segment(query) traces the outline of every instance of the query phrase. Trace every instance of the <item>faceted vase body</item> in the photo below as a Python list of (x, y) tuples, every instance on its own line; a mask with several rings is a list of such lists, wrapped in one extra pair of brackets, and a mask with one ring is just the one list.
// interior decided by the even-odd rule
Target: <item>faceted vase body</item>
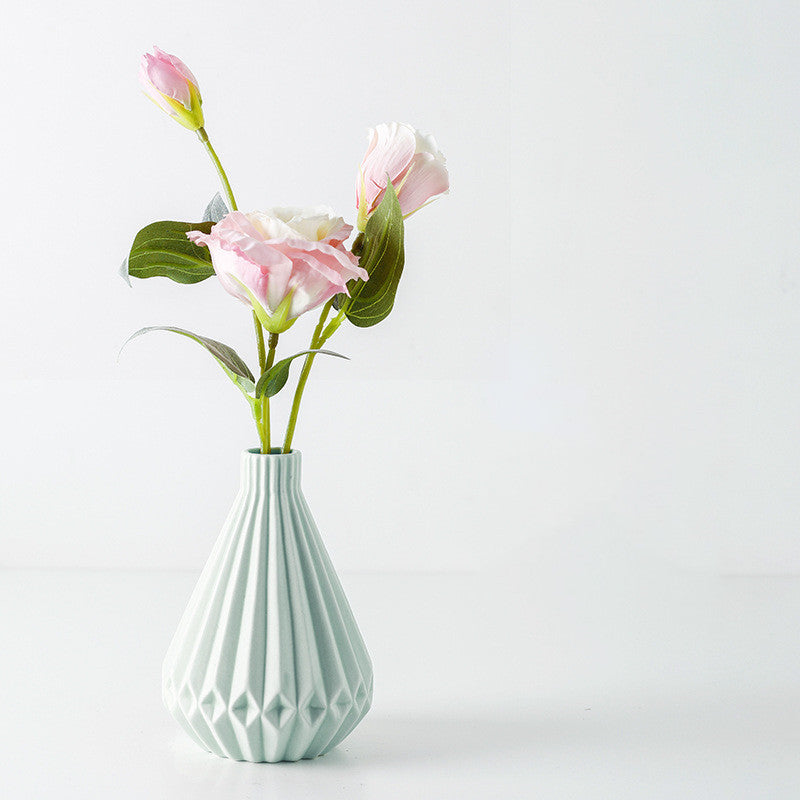
[(340, 743), (366, 714), (372, 701), (373, 677), (371, 661), (346, 598), (300, 489), (301, 453), (263, 455), (248, 450), (242, 454), (241, 487), (216, 544), (194, 590), (166, 656), (163, 668), (163, 695), (167, 709), (200, 746), (222, 757), (257, 762), (294, 761), (321, 755)]

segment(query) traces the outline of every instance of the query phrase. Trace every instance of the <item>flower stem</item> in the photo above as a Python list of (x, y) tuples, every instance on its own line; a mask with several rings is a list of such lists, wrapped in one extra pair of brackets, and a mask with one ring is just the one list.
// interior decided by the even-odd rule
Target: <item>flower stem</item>
[[(269, 452), (270, 446), (263, 423), (264, 415), (264, 405), (267, 398), (262, 398), (261, 400), (255, 399), (254, 416), (260, 441), (262, 454)], [(260, 375), (266, 371), (266, 354), (263, 329), (260, 321), (254, 312), (253, 318), (256, 334), (258, 349), (258, 356)]]
[(256, 333), (258, 351), (259, 367), (262, 374), (265, 370), (266, 360), (266, 356), (263, 329), (261, 323), (254, 311), (253, 317)]
[[(315, 354), (308, 354), (305, 358), (294, 397), (286, 432), (282, 452), (285, 454), (290, 452), (300, 406), (303, 394), (315, 356)], [(333, 303), (333, 297), (323, 306), (318, 323), (312, 335), (309, 349), (319, 349), (333, 331), (326, 336), (323, 332), (324, 325)]]
[[(262, 399), (262, 427), (264, 434), (262, 445), (262, 454), (269, 454), (271, 449), (270, 412), (269, 397), (265, 396)], [(268, 353), (262, 373), (269, 371), (274, 362), (278, 338), (278, 334), (270, 333), (268, 340)]]
[[(207, 133), (204, 127), (199, 127), (196, 132), (198, 138), (206, 150), (216, 170), (226, 196), (227, 202), (231, 211), (237, 211), (237, 204), (227, 176), (219, 158), (211, 143)], [(268, 453), (270, 448), (269, 435), (269, 399), (264, 398), (260, 415), (256, 408), (256, 422), (261, 442), (262, 453)], [(259, 365), (262, 373), (267, 370), (263, 331), (262, 326), (254, 310), (253, 318), (256, 331)], [(264, 418), (266, 422), (266, 429), (263, 424)], [(262, 423), (259, 423), (259, 415), (262, 419)], [(274, 359), (274, 347), (272, 355)]]
[(265, 437), (265, 432), (262, 424), (263, 406), (263, 401), (256, 399), (253, 406), (253, 414), (259, 437), (260, 447), (260, 451), (263, 455), (268, 449)]
[(337, 315), (326, 327), (319, 338), (319, 343), (316, 347), (321, 347), (323, 343), (333, 335), (340, 326), (345, 317), (345, 307), (343, 306)]
[[(269, 414), (269, 401), (266, 397), (261, 400), (262, 405), (260, 410), (257, 410), (256, 421), (261, 441), (261, 447), (262, 453), (269, 453), (270, 447)], [(254, 310), (253, 318), (256, 334), (260, 375), (267, 371), (271, 363), (267, 367), (267, 357), (265, 347), (263, 326)], [(274, 359), (274, 348), (270, 353)], [(267, 426), (264, 428), (264, 418), (267, 422)], [(259, 424), (258, 420), (260, 415), (262, 422)], [(272, 339), (273, 334), (270, 334), (270, 342)]]
[(196, 132), (199, 139), (208, 153), (216, 169), (226, 195), (230, 210), (234, 211), (238, 209), (228, 178), (204, 128), (200, 127)]

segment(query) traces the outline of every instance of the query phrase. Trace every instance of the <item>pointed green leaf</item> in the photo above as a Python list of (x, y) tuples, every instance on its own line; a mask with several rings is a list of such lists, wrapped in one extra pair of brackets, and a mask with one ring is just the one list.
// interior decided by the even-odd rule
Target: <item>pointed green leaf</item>
[(197, 230), (208, 234), (214, 222), (208, 221), (196, 223), (171, 221), (159, 221), (144, 227), (136, 235), (127, 260), (127, 275), (143, 279), (157, 276), (166, 277), (181, 284), (193, 284), (204, 280), (214, 274), (211, 258), (208, 248), (196, 245), (185, 236), (188, 231)]
[(271, 397), (277, 394), (284, 386), (288, 379), (291, 362), (301, 356), (309, 354), (325, 354), (349, 360), (348, 357), (332, 351), (319, 349), (314, 349), (299, 352), (276, 363), (265, 373), (261, 376), (256, 385), (256, 398)]
[(170, 326), (151, 326), (139, 330), (130, 336), (123, 345), (123, 349), (132, 339), (149, 332), (156, 331), (170, 331), (189, 338), (197, 342), (210, 353), (232, 381), (246, 396), (251, 402), (253, 398), (249, 395), (255, 390), (255, 378), (247, 365), (231, 347), (217, 341), (193, 333), (184, 329)]
[(387, 187), (383, 199), (366, 224), (363, 239), (359, 244), (362, 248), (359, 264), (368, 272), (370, 278), (366, 281), (359, 279), (348, 284), (351, 300), (340, 297), (339, 302), (343, 304), (347, 318), (357, 327), (370, 327), (385, 319), (391, 312), (404, 264), (404, 229), (402, 212), (394, 188), (390, 182)]

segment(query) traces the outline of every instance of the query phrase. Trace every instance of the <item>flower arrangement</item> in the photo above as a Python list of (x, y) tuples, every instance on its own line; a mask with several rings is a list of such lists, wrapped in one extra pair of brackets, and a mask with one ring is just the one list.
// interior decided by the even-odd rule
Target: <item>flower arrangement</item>
[[(195, 284), (216, 274), (222, 287), (252, 311), (260, 370), (258, 378), (232, 347), (174, 326), (143, 327), (127, 340), (154, 330), (167, 330), (193, 339), (211, 354), (248, 401), (258, 432), (262, 454), (274, 453), (269, 400), (286, 386), (293, 360), (304, 358), (280, 452), (290, 453), (302, 397), (314, 360), (319, 354), (344, 357), (323, 347), (345, 320), (359, 327), (373, 327), (390, 314), (404, 264), (404, 220), (450, 189), (445, 160), (434, 139), (402, 123), (380, 124), (370, 131), (368, 147), (358, 172), (356, 183), (356, 216), (358, 233), (348, 247), (353, 228), (330, 208), (322, 205), (307, 208), (275, 207), (262, 211), (238, 211), (231, 185), (206, 132), (198, 80), (181, 60), (157, 48), (142, 57), (139, 73), (141, 88), (152, 101), (183, 126), (195, 132), (215, 166), (225, 196), (214, 196), (201, 222), (158, 221), (138, 231), (123, 267), (123, 277), (147, 278), (161, 276), (182, 284)], [(276, 361), (279, 339), (302, 314), (320, 308), (320, 315), (308, 348)]]

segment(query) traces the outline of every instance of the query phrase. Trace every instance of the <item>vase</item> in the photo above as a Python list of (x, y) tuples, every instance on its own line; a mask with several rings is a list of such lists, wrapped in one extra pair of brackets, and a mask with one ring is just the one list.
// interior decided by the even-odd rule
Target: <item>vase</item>
[(163, 668), (163, 697), (168, 710), (195, 742), (217, 756), (254, 762), (294, 761), (319, 756), (331, 750), (351, 732), (369, 710), (374, 685), (371, 660), (343, 590), (301, 491), (301, 453), (263, 455), (256, 449), (242, 453), (240, 489), (168, 649)]

